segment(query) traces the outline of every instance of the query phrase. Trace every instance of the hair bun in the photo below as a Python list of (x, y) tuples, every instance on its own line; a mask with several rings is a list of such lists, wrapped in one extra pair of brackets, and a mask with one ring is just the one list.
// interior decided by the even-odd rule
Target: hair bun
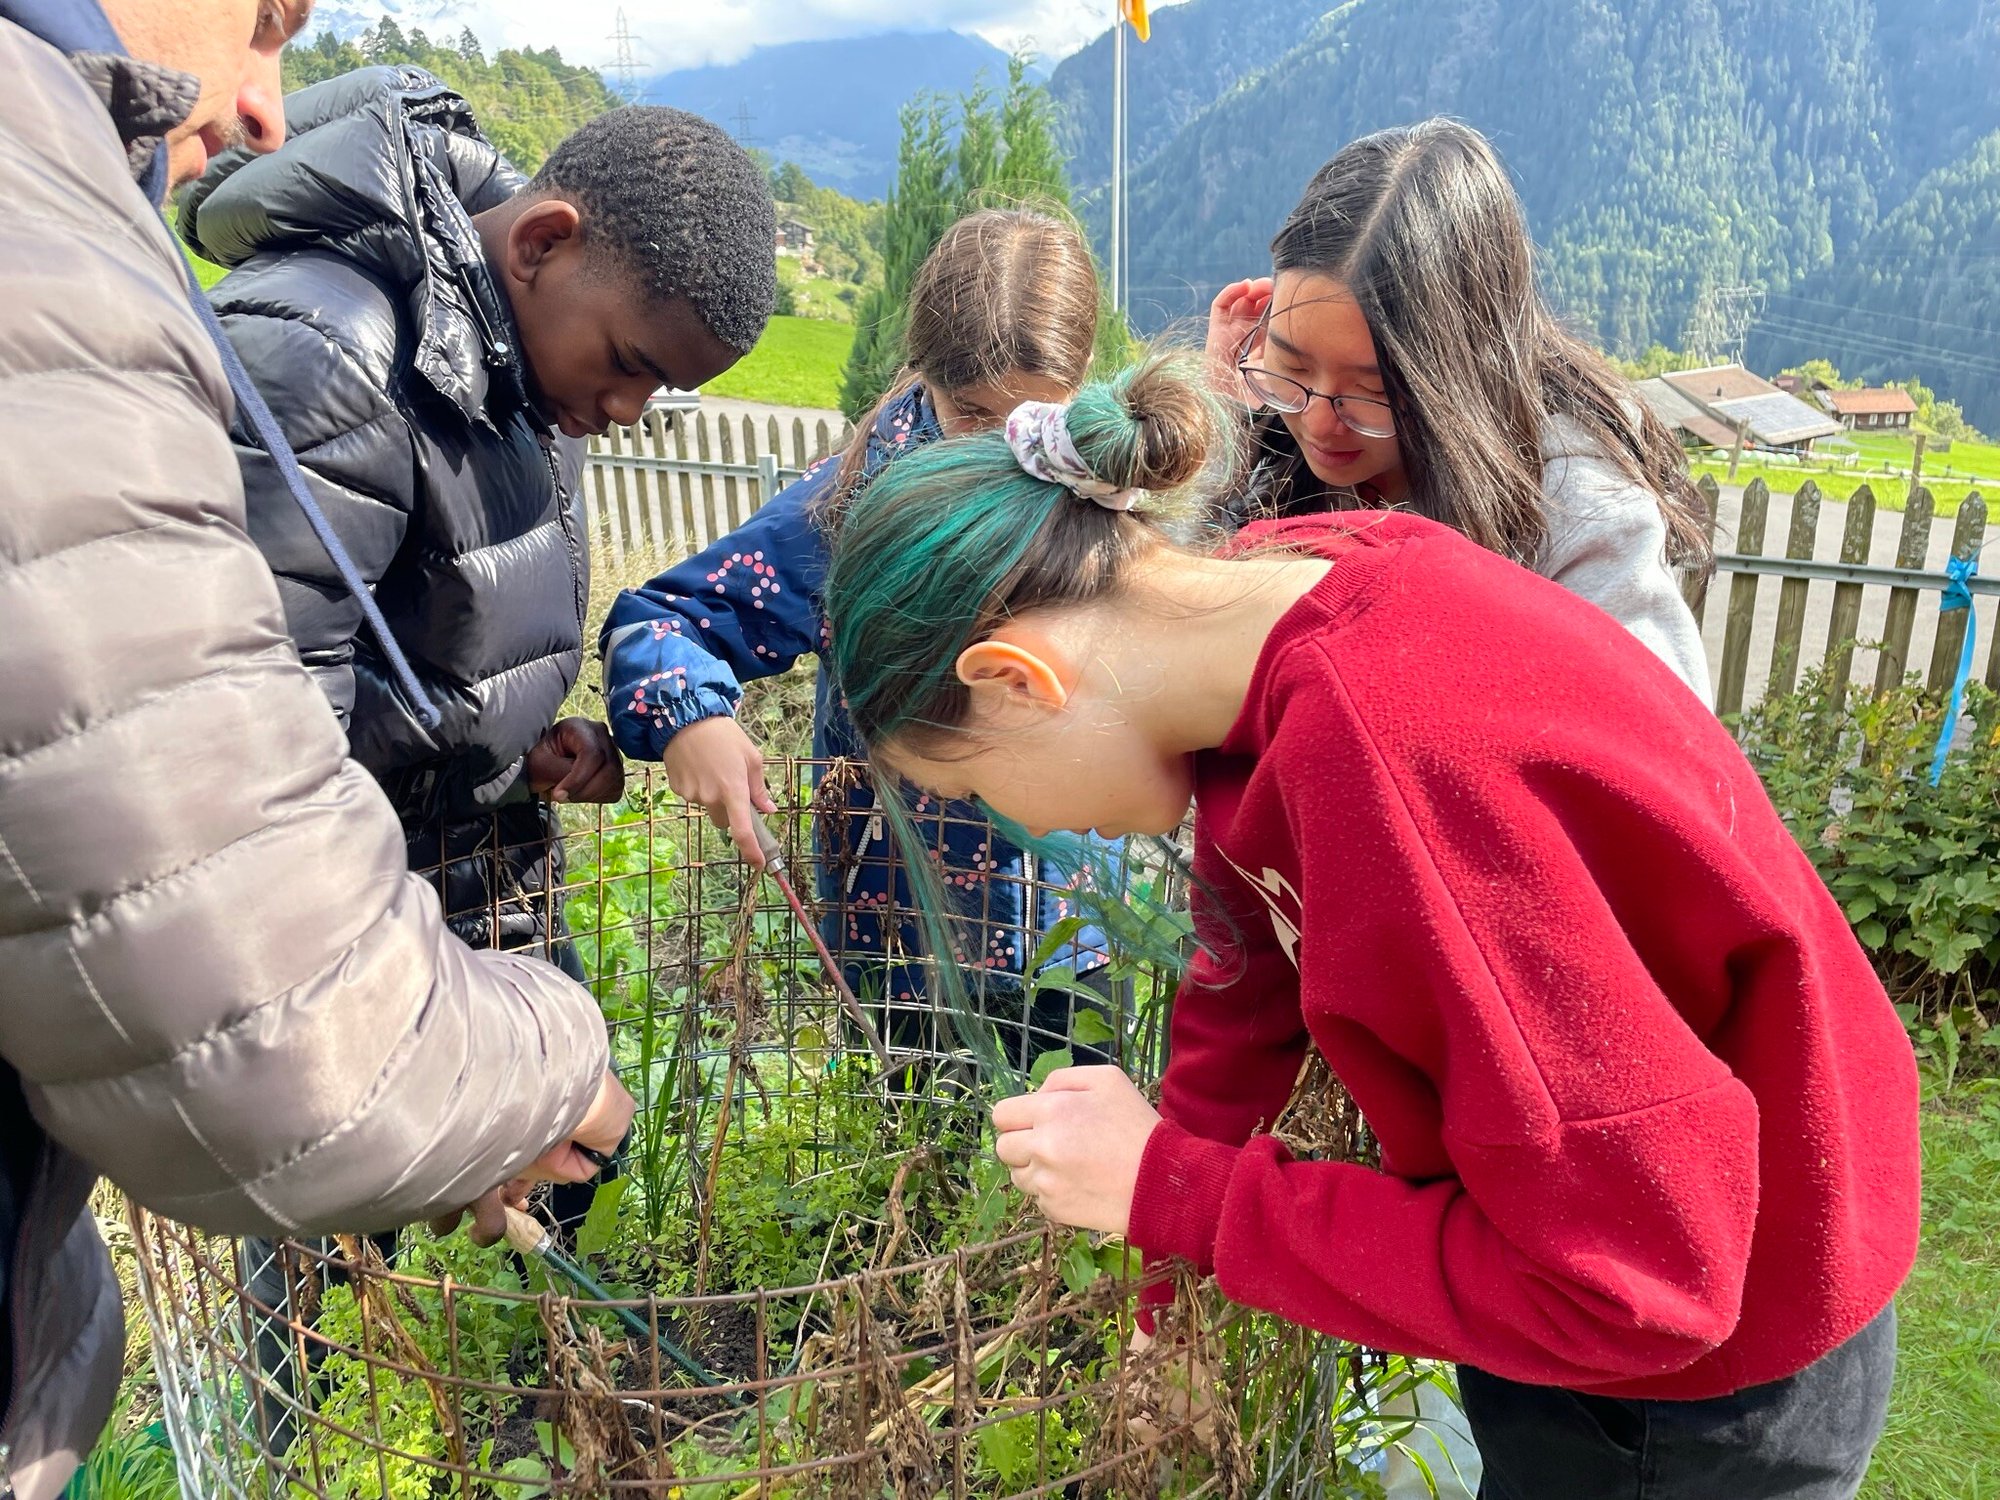
[(1222, 447), (1223, 418), (1219, 405), (1205, 384), (1199, 360), (1185, 353), (1155, 352), (1107, 382), (1088, 386), (1070, 403), (1068, 427), (1080, 456), (1101, 481), (1121, 489), (1139, 489), (1155, 494), (1180, 490), (1199, 478)]

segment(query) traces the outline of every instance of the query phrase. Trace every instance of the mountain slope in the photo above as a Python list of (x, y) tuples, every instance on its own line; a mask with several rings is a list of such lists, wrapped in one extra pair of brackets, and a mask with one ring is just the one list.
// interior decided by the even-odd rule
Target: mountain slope
[(1875, 383), (1915, 375), (1964, 407), (1968, 420), (1986, 431), (2000, 430), (2000, 224), (2000, 133), (1977, 144), (1963, 159), (1924, 178), (1901, 206), (1827, 269), (1804, 280), (1796, 289), (1772, 294), (1748, 344), (1747, 356), (1761, 368), (1778, 369), (1816, 356), (1831, 359), (1845, 374)]
[(983, 40), (950, 32), (896, 33), (861, 38), (795, 43), (759, 49), (734, 65), (691, 69), (655, 76), (646, 87), (647, 100), (695, 111), (735, 129), (740, 110), (749, 112), (748, 140), (776, 159), (797, 162), (814, 180), (858, 199), (884, 196), (893, 176), (900, 133), (899, 110), (911, 97), (926, 91), (958, 96), (981, 82), (996, 89), (1005, 87), (1007, 55)]
[(1875, 220), (1873, 182), (1891, 170), (1881, 139), (1888, 121), (1879, 76), (1864, 62), (1875, 0), (1772, 0), (1753, 9), (1732, 0), (1363, 0), (1331, 15), (1310, 40), (1202, 113), (1133, 178), (1133, 283), (1166, 314), (1199, 301), (1176, 289), (1180, 281), (1208, 286), (1262, 267), (1268, 238), (1313, 171), (1344, 142), (1372, 130), (1440, 113), (1463, 117), (1495, 138), (1520, 186), (1560, 300), (1593, 316), (1605, 338), (1622, 347), (1672, 339), (1703, 284), (1795, 277), (1829, 263), (1835, 237)]
[[(1150, 42), (1128, 45), (1129, 137), (1126, 156), (1129, 170), (1145, 161), (1239, 80), (1281, 57), (1310, 33), (1328, 7), (1305, 0), (1193, 0), (1154, 15)], [(1112, 40), (1109, 31), (1061, 62), (1053, 71), (1048, 86), (1057, 106), (1060, 143), (1068, 153), (1070, 180), (1081, 192), (1101, 186), (1109, 177)]]

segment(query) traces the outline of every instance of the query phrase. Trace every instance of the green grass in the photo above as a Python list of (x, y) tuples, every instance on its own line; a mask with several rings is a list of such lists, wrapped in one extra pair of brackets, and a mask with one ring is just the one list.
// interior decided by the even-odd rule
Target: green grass
[[(1911, 436), (1888, 433), (1850, 433), (1825, 445), (1821, 461), (1799, 465), (1766, 463), (1749, 458), (1739, 466), (1736, 483), (1744, 485), (1760, 477), (1774, 492), (1794, 492), (1806, 477), (1812, 478), (1828, 498), (1845, 502), (1864, 483), (1871, 487), (1880, 508), (1895, 511), (1903, 509), (1914, 450)], [(1992, 507), (2000, 496), (2000, 444), (1958, 441), (1945, 453), (1927, 452), (1923, 480), (1934, 496), (1939, 514), (1954, 515), (1969, 492), (1979, 491)], [(1719, 482), (1728, 483), (1726, 459), (1704, 459), (1692, 464), (1695, 474), (1712, 474)], [(1837, 441), (1850, 442), (1860, 457), (1850, 465), (1834, 462)]]
[(773, 317), (757, 347), (732, 369), (703, 388), (704, 394), (787, 406), (837, 408), (841, 381), (856, 330), (849, 324), (796, 317)]
[[(1727, 461), (1694, 460), (1689, 467), (1694, 476), (1710, 475), (1723, 485), (1745, 486), (1759, 478), (1775, 493), (1794, 493), (1807, 478), (1813, 479), (1826, 499), (1845, 502), (1865, 483), (1872, 489), (1879, 510), (1898, 512), (1904, 509), (1908, 487), (1907, 478), (1787, 465), (1772, 465), (1748, 461), (1740, 464), (1734, 481), (1729, 478)], [(2000, 494), (2000, 479), (1973, 480), (1944, 478), (1927, 471), (1924, 483), (1933, 496), (1937, 515), (1953, 516), (1970, 492), (1977, 490), (1992, 508)]]
[[(1934, 446), (1925, 455), (1925, 474), (1943, 479), (2000, 479), (2000, 444), (1955, 441), (1947, 452), (1938, 452)], [(1856, 432), (1847, 435), (1868, 468), (1888, 468), (1907, 473), (1913, 456), (1914, 444), (1911, 437), (1897, 434)]]
[(1887, 1430), (1875, 1458), (1862, 1500), (1989, 1500), (2000, 1495), (2000, 1302), (1993, 1293), (2000, 1284), (2000, 1106), (1990, 1094), (1984, 1103), (1949, 1101), (1927, 1107), (1924, 1122), (1925, 1227), (1919, 1261), (1899, 1299), (1900, 1339), (1897, 1379)]

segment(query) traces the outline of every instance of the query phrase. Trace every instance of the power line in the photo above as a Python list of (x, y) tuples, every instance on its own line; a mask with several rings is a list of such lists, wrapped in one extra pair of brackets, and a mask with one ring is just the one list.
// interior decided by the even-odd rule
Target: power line
[(1926, 318), (1914, 314), (1886, 309), (1855, 306), (1788, 292), (1773, 292), (1768, 294), (1771, 299), (1825, 310), (1847, 316), (1859, 316), (1893, 320), (1955, 333), (1980, 332), (1977, 328), (1970, 328), (1963, 322)]
[(736, 138), (739, 145), (747, 147), (753, 144), (754, 138), (750, 132), (750, 127), (755, 118), (754, 114), (750, 111), (747, 98), (740, 100), (735, 117), (737, 125)]
[(1758, 319), (1758, 327), (1775, 336), (1816, 343), (1838, 350), (1850, 350), (1868, 359), (1898, 360), (1926, 367), (1940, 367), (1985, 380), (2000, 379), (2000, 358), (1917, 343), (1866, 330), (1801, 319), (1780, 314), (1766, 313)]

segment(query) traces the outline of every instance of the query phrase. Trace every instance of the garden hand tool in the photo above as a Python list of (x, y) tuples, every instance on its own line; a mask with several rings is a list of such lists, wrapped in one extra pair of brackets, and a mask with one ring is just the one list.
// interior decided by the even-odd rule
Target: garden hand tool
[(878, 1030), (852, 991), (822, 937), (817, 924), (808, 912), (788, 877), (781, 847), (766, 825), (759, 819), (756, 824), (759, 847), (764, 859), (764, 872), (775, 881), (798, 921), (809, 937), (818, 956), (845, 1009), (859, 1028), (885, 1074), (892, 1069), (893, 1064)]
[[(600, 1302), (612, 1302), (611, 1294), (579, 1265), (556, 1250), (549, 1229), (532, 1216), (509, 1205), (505, 1209), (507, 1243), (525, 1259), (536, 1258), (588, 1296)], [(713, 1387), (727, 1383), (666, 1336), (656, 1332), (629, 1308), (608, 1308), (631, 1332), (654, 1345), (672, 1362), (700, 1384)], [(729, 1393), (728, 1399), (737, 1406), (748, 1404), (742, 1393)]]

